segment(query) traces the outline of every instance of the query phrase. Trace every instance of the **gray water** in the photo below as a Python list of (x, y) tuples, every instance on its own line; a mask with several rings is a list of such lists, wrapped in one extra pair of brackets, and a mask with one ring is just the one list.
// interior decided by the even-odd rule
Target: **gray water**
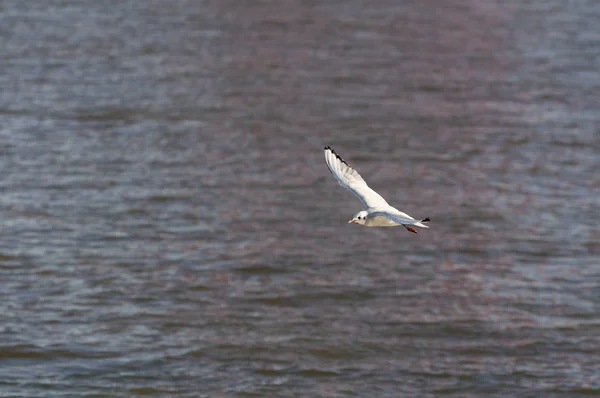
[[(0, 225), (0, 396), (45, 397), (253, 397), (572, 397), (600, 395), (600, 11), (598, 1), (421, 0), (417, 2), (181, 0), (127, 1), (3, 1), (0, 5)], [(331, 145), (393, 205), (416, 217), (431, 217), (430, 228), (414, 235), (401, 228), (366, 228), (346, 224), (361, 203), (336, 183), (323, 162), (324, 145)]]

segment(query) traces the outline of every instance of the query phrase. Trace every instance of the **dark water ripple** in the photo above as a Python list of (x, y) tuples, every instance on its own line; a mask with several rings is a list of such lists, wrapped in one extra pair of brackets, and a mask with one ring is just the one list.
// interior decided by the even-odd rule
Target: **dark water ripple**
[[(0, 248), (0, 395), (35, 397), (74, 396), (100, 397), (131, 396), (224, 397), (235, 396), (418, 397), (576, 397), (600, 395), (600, 283), (600, 199), (599, 89), (600, 7), (594, 2), (468, 0), (364, 3), (359, 1), (273, 2), (204, 1), (96, 2), (49, 1), (39, 4), (7, 0), (0, 11), (3, 71), (0, 75), (0, 217), (3, 231)], [(322, 145), (332, 145), (393, 204), (415, 216), (431, 216), (431, 228), (416, 236), (400, 230), (350, 228), (346, 223), (360, 203), (333, 182), (323, 163)]]

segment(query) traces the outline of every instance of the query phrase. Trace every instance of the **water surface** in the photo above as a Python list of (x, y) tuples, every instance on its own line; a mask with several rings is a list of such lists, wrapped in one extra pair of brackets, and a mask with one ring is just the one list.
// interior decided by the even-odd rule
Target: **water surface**
[[(462, 397), (503, 396), (572, 397), (600, 395), (600, 228), (600, 137), (599, 133), (600, 7), (596, 2), (466, 0), (405, 2), (317, 1), (48, 1), (38, 4), (8, 0), (1, 7), (2, 69), (0, 76), (0, 217), (3, 232), (0, 241), (0, 395), (36, 397), (81, 396), (280, 397)], [(322, 147), (330, 144), (394, 206), (416, 217), (432, 217), (431, 228), (415, 236), (402, 229), (369, 229), (345, 224), (361, 203), (335, 183), (324, 163)]]

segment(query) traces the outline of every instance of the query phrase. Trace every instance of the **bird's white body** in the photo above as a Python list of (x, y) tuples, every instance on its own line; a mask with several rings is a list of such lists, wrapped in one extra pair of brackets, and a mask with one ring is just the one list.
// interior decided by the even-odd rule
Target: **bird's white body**
[(365, 209), (357, 213), (349, 222), (365, 226), (372, 227), (397, 226), (401, 225), (411, 232), (417, 233), (411, 226), (415, 226), (423, 228), (429, 228), (423, 223), (429, 221), (429, 218), (418, 220), (405, 213), (402, 212), (388, 204), (383, 197), (369, 187), (359, 173), (345, 162), (334, 150), (326, 146), (324, 150), (326, 163), (330, 171), (338, 181), (338, 183), (347, 189), (359, 198), (365, 207)]
[(395, 222), (394, 221), (383, 216), (376, 216), (368, 215), (363, 225), (369, 227), (384, 227), (397, 226), (402, 225)]
[[(397, 226), (404, 225), (393, 220), (385, 216), (370, 213), (367, 216), (364, 223), (362, 225), (369, 227), (382, 227)], [(375, 212), (376, 212), (376, 209), (371, 209)]]

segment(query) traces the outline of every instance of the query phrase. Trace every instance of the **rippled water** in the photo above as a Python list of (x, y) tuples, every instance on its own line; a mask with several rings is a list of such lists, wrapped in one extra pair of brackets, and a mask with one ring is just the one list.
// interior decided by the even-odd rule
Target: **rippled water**
[[(0, 216), (3, 234), (0, 240), (0, 395), (36, 397), (198, 396), (369, 397), (587, 396), (600, 394), (600, 129), (600, 5), (594, 1), (425, 0), (417, 2), (307, 1), (48, 1), (35, 3), (7, 0), (0, 7), (2, 70), (0, 77)], [(432, 217), (431, 228), (415, 236), (402, 229), (367, 229), (345, 223), (361, 204), (335, 183), (324, 163), (322, 146), (332, 145), (392, 204), (417, 217)]]

